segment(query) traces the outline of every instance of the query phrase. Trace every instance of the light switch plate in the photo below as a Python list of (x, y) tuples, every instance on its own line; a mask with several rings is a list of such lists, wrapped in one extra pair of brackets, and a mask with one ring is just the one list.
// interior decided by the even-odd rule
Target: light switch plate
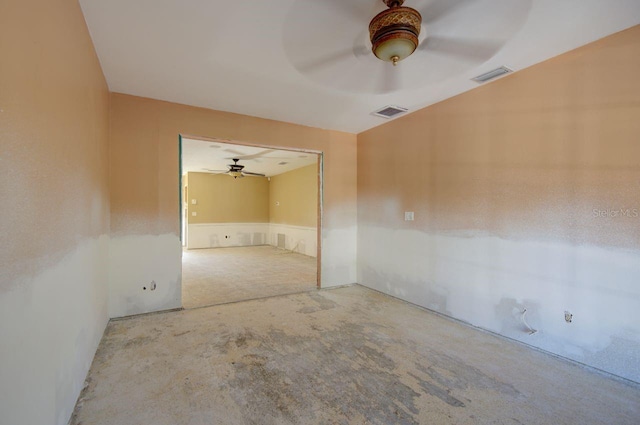
[(405, 212), (405, 221), (414, 221), (414, 212)]
[(191, 202), (194, 206), (195, 205), (197, 204), (197, 199), (192, 199)]

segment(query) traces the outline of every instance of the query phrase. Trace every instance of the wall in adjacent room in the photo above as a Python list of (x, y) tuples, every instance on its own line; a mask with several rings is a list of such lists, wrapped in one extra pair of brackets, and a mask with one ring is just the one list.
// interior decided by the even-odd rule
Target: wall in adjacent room
[(108, 184), (108, 147), (109, 93), (78, 2), (74, 0), (27, 0), (0, 3), (0, 158), (2, 202), (0, 206), (0, 342), (0, 423), (34, 425), (67, 424), (107, 322), (107, 272), (109, 217)]
[(183, 176), (183, 182), (189, 180), (188, 219), (188, 249), (241, 246), (270, 245), (316, 257), (317, 249), (318, 185), (319, 186), (318, 163), (267, 178), (259, 177), (251, 177), (235, 179), (227, 175), (190, 172), (188, 178)]
[(269, 215), (271, 223), (285, 224), (299, 226), (313, 227), (317, 226), (318, 174), (318, 168), (317, 163), (271, 177), (269, 189)]
[(267, 243), (269, 227), (269, 181), (264, 177), (258, 177), (234, 178), (225, 174), (190, 172), (188, 176), (188, 190), (189, 196), (187, 202), (188, 214), (188, 249), (220, 247), (262, 245)]
[[(270, 180), (269, 210), (270, 222), (269, 244), (275, 246), (284, 245), (279, 247), (315, 257), (317, 253), (317, 227), (318, 205), (318, 164), (314, 164), (274, 176)], [(284, 237), (284, 241), (278, 237)]]
[[(181, 307), (181, 246), (179, 238), (179, 135), (226, 140), (237, 143), (324, 152), (324, 175), (323, 186), (324, 208), (322, 235), (322, 259), (321, 280), (324, 287), (353, 283), (356, 279), (356, 169), (353, 165), (356, 160), (357, 146), (356, 135), (199, 108), (121, 94), (111, 94), (110, 176), (112, 251), (120, 254), (111, 258), (110, 301), (110, 314), (115, 317), (177, 307)], [(142, 290), (152, 281), (157, 285), (155, 291)]]
[[(269, 223), (269, 181), (264, 177), (251, 177), (235, 179), (225, 174), (197, 173), (190, 172), (188, 178), (189, 184), (188, 217), (189, 224), (208, 223)], [(193, 216), (194, 211), (197, 215)]]
[[(450, 316), (635, 381), (640, 381), (640, 210), (640, 27), (634, 27), (358, 135), (358, 282), (368, 286)], [(404, 221), (404, 212), (415, 212), (415, 221)], [(565, 310), (573, 314), (573, 322), (565, 323)], [(527, 325), (538, 331), (531, 335)]]

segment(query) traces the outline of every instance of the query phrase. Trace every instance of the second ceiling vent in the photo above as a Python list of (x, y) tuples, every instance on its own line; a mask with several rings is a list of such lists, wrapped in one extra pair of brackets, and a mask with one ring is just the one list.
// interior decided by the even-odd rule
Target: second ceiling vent
[(389, 119), (399, 115), (407, 112), (409, 109), (393, 105), (385, 106), (385, 107), (373, 112), (373, 115)]
[(482, 74), (471, 79), (480, 84), (514, 71), (504, 65), (500, 67)]

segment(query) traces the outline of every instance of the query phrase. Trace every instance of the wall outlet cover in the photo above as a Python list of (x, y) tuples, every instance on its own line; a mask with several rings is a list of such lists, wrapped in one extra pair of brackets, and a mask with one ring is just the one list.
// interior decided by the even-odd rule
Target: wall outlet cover
[(571, 323), (572, 321), (573, 316), (571, 312), (565, 311), (564, 315), (566, 323)]

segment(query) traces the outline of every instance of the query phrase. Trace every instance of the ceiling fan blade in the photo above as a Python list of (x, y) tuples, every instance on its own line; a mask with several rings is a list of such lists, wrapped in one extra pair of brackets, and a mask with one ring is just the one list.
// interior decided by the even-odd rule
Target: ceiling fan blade
[(244, 160), (251, 160), (262, 157), (263, 156), (269, 153), (275, 151), (272, 149), (266, 149), (264, 150), (254, 154), (246, 155), (240, 157), (237, 159)]
[(329, 53), (307, 60), (301, 60), (296, 66), (297, 69), (302, 72), (311, 72), (318, 69), (322, 69), (330, 67), (350, 58), (355, 54), (354, 49), (346, 48), (333, 52)]
[(500, 49), (504, 42), (495, 40), (483, 40), (459, 38), (455, 37), (429, 36), (422, 42), (418, 48), (420, 50), (449, 56), (473, 62), (484, 61), (495, 55)]
[(201, 171), (210, 174), (225, 174), (229, 171), (227, 170), (217, 170), (205, 169), (201, 169), (204, 171)]
[(227, 148), (223, 150), (226, 152), (228, 152), (235, 155), (237, 155), (232, 158), (227, 158), (230, 159), (237, 158), (238, 156), (242, 156), (243, 154), (243, 153), (236, 150), (229, 148)]
[(249, 172), (243, 171), (242, 174), (250, 176), (256, 176), (265, 177), (265, 174)]
[(460, 8), (466, 5), (470, 4), (470, 0), (441, 0), (432, 2), (427, 7), (421, 8), (425, 10), (420, 10), (423, 19), (423, 23), (427, 25), (431, 25), (453, 13)]

